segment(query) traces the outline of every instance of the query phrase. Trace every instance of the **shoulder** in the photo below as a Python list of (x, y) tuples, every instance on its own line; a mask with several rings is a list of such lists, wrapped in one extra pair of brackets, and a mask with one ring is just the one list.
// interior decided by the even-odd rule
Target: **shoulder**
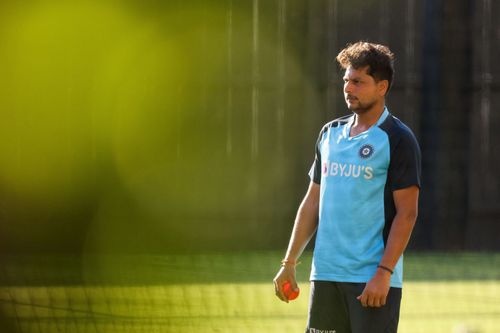
[(346, 115), (333, 120), (325, 124), (320, 132), (320, 136), (329, 130), (329, 129), (342, 127), (343, 126), (347, 124), (351, 119), (353, 116), (351, 113), (350, 115)]
[(418, 143), (416, 138), (412, 130), (399, 119), (391, 114), (389, 114), (385, 120), (379, 126), (388, 136), (391, 143), (396, 144), (402, 143), (406, 145), (414, 146), (418, 148)]

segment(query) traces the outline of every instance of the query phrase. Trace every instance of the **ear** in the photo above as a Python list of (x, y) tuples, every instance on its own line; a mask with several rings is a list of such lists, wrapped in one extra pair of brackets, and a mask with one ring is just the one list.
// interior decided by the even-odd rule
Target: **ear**
[(381, 81), (377, 82), (378, 89), (380, 96), (385, 96), (388, 90), (389, 84), (388, 80), (379, 80)]

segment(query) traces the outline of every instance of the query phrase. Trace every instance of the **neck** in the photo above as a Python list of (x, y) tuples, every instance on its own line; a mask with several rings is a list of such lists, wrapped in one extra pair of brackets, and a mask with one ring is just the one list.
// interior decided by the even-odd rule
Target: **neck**
[(378, 104), (370, 109), (364, 112), (360, 113), (356, 113), (353, 125), (351, 127), (350, 136), (355, 136), (367, 130), (375, 124), (383, 113), (385, 108), (385, 104)]
[(383, 104), (378, 104), (374, 106), (371, 109), (361, 113), (356, 113), (354, 124), (354, 126), (366, 127), (370, 127), (374, 125), (378, 120), (383, 112), (385, 108), (385, 104), (381, 103)]

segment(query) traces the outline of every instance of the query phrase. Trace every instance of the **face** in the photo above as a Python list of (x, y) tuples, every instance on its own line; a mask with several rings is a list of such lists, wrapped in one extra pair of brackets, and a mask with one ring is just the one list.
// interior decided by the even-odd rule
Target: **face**
[(346, 70), (343, 78), (344, 82), (344, 95), (348, 108), (355, 113), (358, 114), (364, 113), (370, 110), (376, 105), (382, 103), (383, 105), (384, 96), (388, 86), (388, 80), (383, 80), (376, 82), (374, 78), (367, 73), (368, 66), (362, 68), (356, 69), (350, 66)]

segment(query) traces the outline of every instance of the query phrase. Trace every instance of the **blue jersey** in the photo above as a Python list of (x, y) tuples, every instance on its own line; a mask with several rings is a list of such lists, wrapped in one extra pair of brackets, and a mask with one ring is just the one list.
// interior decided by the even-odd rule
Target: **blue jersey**
[[(411, 130), (385, 108), (377, 123), (366, 131), (350, 138), (349, 132), (355, 119), (354, 114), (330, 122), (323, 127), (317, 142), (315, 159), (309, 174), (312, 181), (320, 185), (319, 221), (312, 265), (311, 280), (364, 283), (372, 278), (383, 255), (391, 225), (396, 213), (392, 192), (415, 185), (420, 187), (421, 156), (418, 144)], [(402, 287), (403, 261), (401, 256), (391, 278), (391, 287)]]

